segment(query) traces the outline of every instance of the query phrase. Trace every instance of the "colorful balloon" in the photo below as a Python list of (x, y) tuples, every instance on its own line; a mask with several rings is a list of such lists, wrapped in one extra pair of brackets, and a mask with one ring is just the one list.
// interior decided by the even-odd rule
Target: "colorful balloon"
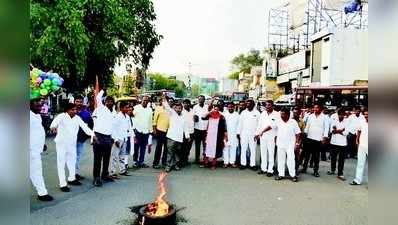
[(46, 79), (42, 82), (47, 86), (50, 86), (51, 84), (51, 80), (50, 79)]
[(41, 89), (40, 92), (41, 95), (44, 96), (48, 94), (48, 90), (46, 89)]

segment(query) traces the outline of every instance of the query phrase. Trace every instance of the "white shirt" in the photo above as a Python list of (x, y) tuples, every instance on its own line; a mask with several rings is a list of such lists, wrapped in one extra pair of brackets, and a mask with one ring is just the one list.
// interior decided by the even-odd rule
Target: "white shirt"
[(111, 110), (102, 103), (102, 96), (104, 92), (102, 90), (98, 93), (96, 101), (97, 103), (97, 107), (94, 111), (92, 115), (94, 123), (94, 125), (93, 130), (104, 135), (111, 135), (115, 132), (114, 130), (115, 126), (115, 122), (117, 114), (115, 110)]
[(296, 135), (301, 133), (301, 131), (296, 120), (292, 119), (290, 119), (286, 122), (285, 123), (282, 119), (278, 119), (276, 123), (277, 130), (276, 137), (277, 135), (276, 144), (279, 148), (294, 148), (296, 143)]
[(134, 122), (135, 129), (139, 132), (145, 134), (151, 133), (153, 130), (152, 122), (153, 118), (153, 113), (152, 109), (148, 104), (146, 108), (143, 107), (142, 104), (141, 104), (134, 106), (134, 111), (133, 111), (135, 119)]
[(238, 138), (236, 137), (239, 123), (239, 121), (240, 115), (236, 112), (231, 113), (228, 111), (224, 112), (224, 114), (226, 122), (227, 132), (228, 136), (228, 140), (232, 140)]
[(169, 114), (170, 115), (170, 119), (169, 128), (167, 132), (166, 137), (174, 141), (182, 143), (183, 141), (184, 135), (185, 133), (185, 138), (190, 138), (190, 134), (188, 129), (188, 125), (185, 121), (185, 118), (182, 112), (181, 112), (180, 116), (173, 108), (172, 110), (167, 102), (168, 101), (163, 101), (163, 106), (164, 104), (165, 109)]
[(360, 120), (360, 124), (359, 129), (361, 132), (359, 142), (359, 148), (366, 149), (367, 152), (368, 146), (368, 121), (367, 123), (366, 119), (362, 119), (364, 120)]
[(308, 138), (313, 140), (320, 141), (321, 141), (321, 139), (325, 137), (326, 139), (328, 136), (329, 130), (329, 126), (328, 121), (325, 115), (322, 113), (317, 116), (316, 116), (315, 112), (308, 117), (308, 120), (304, 131), (307, 135)]
[(57, 134), (55, 138), (55, 142), (57, 143), (66, 144), (76, 145), (78, 131), (80, 126), (84, 132), (88, 135), (91, 136), (93, 135), (93, 131), (86, 125), (80, 117), (76, 115), (75, 115), (72, 119), (68, 113), (61, 113), (55, 117), (50, 126), (50, 128), (57, 128)]
[(205, 105), (202, 107), (198, 104), (193, 107), (193, 114), (199, 117), (199, 121), (194, 123), (194, 128), (200, 130), (207, 130), (208, 122), (208, 120), (203, 120), (202, 117), (204, 117), (208, 112), (208, 107), (209, 106)]
[(332, 133), (334, 125), (338, 130), (345, 129), (342, 134), (332, 134), (330, 143), (333, 145), (342, 146), (347, 146), (347, 136), (348, 132), (347, 129), (348, 121), (345, 119), (343, 119), (343, 121), (336, 120), (332, 120), (330, 128), (330, 133)]
[(37, 153), (42, 153), (45, 142), (45, 131), (43, 126), (42, 125), (42, 120), (40, 114), (36, 114), (31, 111), (30, 112), (30, 151), (33, 151)]
[(357, 134), (356, 133), (358, 130), (359, 129), (361, 120), (362, 120), (361, 116), (357, 117), (355, 114), (351, 114), (348, 118), (348, 126), (347, 128), (349, 133), (353, 134)]
[(121, 112), (120, 111), (117, 115), (115, 123), (115, 131), (113, 137), (115, 140), (124, 141), (130, 136), (131, 129), (131, 125), (130, 116)]
[(194, 133), (194, 119), (193, 117), (194, 115), (192, 110), (188, 111), (184, 109), (182, 113), (185, 119), (186, 125), (187, 123), (189, 133), (192, 134)]
[[(257, 129), (256, 134), (259, 135), (260, 135), (263, 130), (269, 126), (270, 126), (273, 128), (275, 128), (276, 124), (277, 121), (281, 119), (280, 117), (280, 113), (274, 110), (270, 113), (269, 115), (267, 111), (265, 111), (261, 113)], [(276, 134), (276, 129), (271, 129), (263, 134), (262, 137), (263, 139), (268, 140), (275, 138)]]
[(250, 111), (247, 109), (240, 114), (240, 116), (237, 134), (242, 135), (251, 135), (254, 137), (257, 130), (258, 123), (260, 118), (260, 113), (258, 110), (254, 109), (251, 111)]

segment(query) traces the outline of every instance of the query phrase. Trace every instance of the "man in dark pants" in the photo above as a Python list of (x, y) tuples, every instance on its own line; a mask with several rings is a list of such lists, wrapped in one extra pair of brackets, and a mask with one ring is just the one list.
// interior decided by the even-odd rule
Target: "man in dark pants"
[(153, 125), (152, 127), (153, 119), (153, 115), (152, 109), (148, 106), (149, 100), (149, 96), (143, 96), (141, 104), (135, 106), (133, 111), (135, 127), (135, 150), (133, 158), (136, 162), (135, 167), (140, 168), (146, 168), (149, 166), (144, 163), (146, 147), (147, 147), (149, 135), (153, 132)]
[(208, 106), (205, 105), (205, 97), (201, 94), (198, 98), (198, 104), (193, 107), (194, 121), (194, 128), (195, 150), (195, 163), (198, 164), (200, 163), (200, 149), (201, 145), (203, 146), (202, 155), (203, 155), (206, 145), (205, 141), (208, 122), (207, 120), (203, 120), (203, 116), (208, 113)]
[[(109, 176), (109, 172), (108, 170), (111, 151), (114, 140), (111, 135), (114, 133), (113, 127), (115, 118), (117, 114), (113, 109), (114, 103), (114, 99), (108, 95), (105, 100), (105, 106), (102, 102), (102, 97), (105, 91), (101, 90), (96, 99), (97, 107), (94, 111), (92, 117), (94, 121), (94, 130), (96, 138), (93, 145), (94, 157), (94, 165), (93, 172), (94, 180), (93, 184), (98, 187), (102, 186), (102, 182), (113, 182), (114, 180)], [(102, 174), (101, 171), (101, 165), (102, 167)]]
[(185, 99), (183, 102), (183, 109), (184, 107), (182, 114), (184, 117), (185, 122), (188, 130), (190, 138), (187, 138), (184, 136), (182, 147), (182, 152), (180, 161), (179, 166), (182, 167), (186, 166), (190, 164), (188, 161), (193, 142), (194, 130), (194, 118), (193, 111), (191, 108), (191, 103), (189, 99)]
[[(167, 143), (166, 145), (167, 140), (166, 136), (167, 130), (169, 126), (169, 115), (164, 108), (162, 104), (162, 99), (160, 99), (159, 106), (156, 107), (154, 114), (153, 123), (153, 127), (154, 135), (157, 140), (157, 142), (154, 156), (153, 167), (155, 169), (160, 169), (159, 163), (161, 158), (162, 160), (162, 166), (165, 167), (167, 162)], [(163, 152), (162, 150), (163, 147)]]
[(300, 173), (306, 173), (307, 168), (311, 155), (313, 155), (314, 161), (314, 171), (313, 175), (316, 177), (319, 177), (319, 167), (320, 153), (322, 145), (327, 140), (329, 131), (328, 126), (328, 121), (326, 117), (322, 112), (322, 106), (318, 104), (314, 104), (314, 113), (309, 116), (306, 126), (304, 131), (307, 137), (306, 147), (305, 145), (303, 154), (304, 158), (303, 168)]

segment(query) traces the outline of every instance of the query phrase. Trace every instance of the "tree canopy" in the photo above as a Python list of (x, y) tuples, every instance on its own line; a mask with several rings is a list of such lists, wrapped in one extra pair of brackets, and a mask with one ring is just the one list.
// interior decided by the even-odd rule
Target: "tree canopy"
[(169, 79), (170, 76), (166, 75), (167, 74), (155, 73), (151, 73), (147, 76), (152, 80), (153, 84), (153, 90), (167, 89), (168, 90), (174, 90), (176, 94), (176, 97), (183, 97), (186, 95), (186, 91), (187, 89), (185, 83), (181, 81), (174, 79)]
[(229, 76), (230, 79), (239, 79), (239, 73), (243, 72), (244, 73), (250, 73), (251, 68), (254, 66), (261, 66), (263, 62), (264, 58), (261, 55), (259, 50), (255, 50), (253, 49), (248, 52), (248, 53), (244, 54), (240, 54), (232, 59), (231, 63), (233, 67), (233, 71)]
[(77, 90), (94, 83), (97, 74), (103, 88), (112, 82), (113, 68), (118, 58), (123, 57), (131, 59), (135, 64), (144, 69), (148, 68), (154, 49), (159, 43), (162, 36), (157, 33), (153, 21), (157, 18), (151, 0), (61, 0), (55, 1), (49, 0), (30, 0), (30, 37), (31, 43), (30, 47), (31, 63), (45, 70), (50, 69), (56, 71), (65, 78), (65, 87), (71, 90)]

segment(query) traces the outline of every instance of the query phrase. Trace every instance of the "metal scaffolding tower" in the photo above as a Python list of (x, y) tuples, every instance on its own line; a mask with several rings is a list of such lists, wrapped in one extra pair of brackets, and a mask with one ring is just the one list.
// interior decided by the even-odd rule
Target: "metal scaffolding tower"
[(292, 9), (288, 8), (292, 6), (290, 2), (279, 7), (271, 9), (268, 13), (267, 48), (275, 50), (280, 49), (286, 50), (290, 54), (309, 48), (311, 36), (325, 29), (332, 28), (368, 29), (368, 1), (362, 0), (356, 0), (359, 4), (359, 8), (357, 11), (345, 14), (343, 5), (337, 8), (329, 7), (331, 0), (308, 0), (306, 1), (300, 1), (306, 3), (305, 10), (303, 10), (302, 21), (301, 23), (293, 25), (292, 20)]

